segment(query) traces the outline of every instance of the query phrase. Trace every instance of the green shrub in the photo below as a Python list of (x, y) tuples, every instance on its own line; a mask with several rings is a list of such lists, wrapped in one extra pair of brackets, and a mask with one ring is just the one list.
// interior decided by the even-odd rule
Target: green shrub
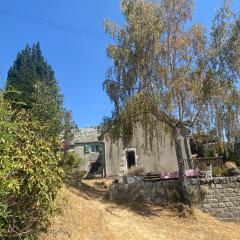
[(216, 153), (216, 148), (215, 150), (216, 146), (214, 145), (210, 145), (204, 148), (203, 149), (203, 156), (206, 158), (211, 157), (215, 157)]
[(218, 155), (223, 157), (224, 162), (235, 162), (236, 164), (236, 165), (240, 166), (240, 158), (238, 152), (236, 148), (236, 145), (235, 147), (231, 144), (225, 144), (222, 148), (218, 148)]
[(214, 167), (213, 170), (213, 176), (215, 177), (219, 177), (224, 176), (225, 172), (225, 169), (223, 168), (218, 167)]
[(84, 163), (83, 159), (75, 152), (73, 151), (69, 151), (61, 154), (62, 163), (62, 167), (64, 170), (66, 174), (70, 174), (74, 172), (77, 172), (79, 167), (83, 165)]
[(0, 239), (14, 240), (21, 239), (35, 239), (39, 230), (44, 227), (52, 210), (54, 200), (58, 189), (61, 185), (61, 178), (63, 171), (59, 166), (59, 153), (58, 149), (59, 143), (54, 139), (50, 139), (45, 136), (45, 126), (43, 126), (29, 117), (26, 111), (15, 113), (11, 110), (8, 104), (7, 105), (1, 97), (0, 102), (0, 177)]

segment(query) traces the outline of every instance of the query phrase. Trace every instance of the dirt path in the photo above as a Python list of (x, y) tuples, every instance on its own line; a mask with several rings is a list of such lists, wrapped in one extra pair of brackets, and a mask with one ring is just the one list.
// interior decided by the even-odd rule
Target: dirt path
[(158, 206), (148, 205), (134, 206), (114, 204), (109, 202), (103, 198), (104, 192), (95, 188), (83, 186), (80, 191), (74, 188), (66, 187), (62, 189), (58, 204), (63, 208), (62, 212), (54, 217), (51, 222), (51, 226), (48, 233), (41, 235), (40, 240), (131, 240), (174, 240), (178, 239), (187, 240), (240, 240), (240, 228), (239, 224), (222, 222), (215, 219), (204, 214), (198, 210), (194, 210), (193, 216), (184, 218), (179, 216), (176, 212), (164, 209)]

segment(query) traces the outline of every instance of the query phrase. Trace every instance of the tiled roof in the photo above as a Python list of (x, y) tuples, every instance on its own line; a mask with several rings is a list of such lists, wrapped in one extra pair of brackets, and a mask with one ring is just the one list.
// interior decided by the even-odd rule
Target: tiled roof
[(74, 138), (71, 144), (82, 143), (94, 142), (98, 142), (99, 141), (98, 138), (100, 135), (100, 134), (97, 128), (81, 128), (77, 130), (76, 130), (74, 134)]

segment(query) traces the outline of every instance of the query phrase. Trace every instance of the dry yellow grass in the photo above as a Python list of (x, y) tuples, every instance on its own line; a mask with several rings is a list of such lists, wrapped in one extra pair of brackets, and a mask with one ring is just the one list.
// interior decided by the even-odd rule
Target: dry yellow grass
[(176, 211), (163, 209), (163, 207), (151, 205), (137, 205), (133, 206), (120, 204), (111, 203), (103, 199), (104, 191), (101, 187), (101, 183), (96, 184), (94, 181), (85, 181), (89, 186), (84, 185), (80, 190), (70, 187), (66, 187), (62, 189), (58, 202), (62, 209), (62, 213), (53, 217), (48, 233), (40, 235), (40, 240), (133, 240), (174, 240), (178, 239), (187, 240), (240, 240), (240, 226), (236, 223), (228, 223), (219, 221), (207, 215), (196, 209), (194, 209), (193, 215), (184, 218), (179, 216)]
[(237, 167), (236, 163), (234, 162), (227, 162), (224, 164), (227, 169), (236, 169)]

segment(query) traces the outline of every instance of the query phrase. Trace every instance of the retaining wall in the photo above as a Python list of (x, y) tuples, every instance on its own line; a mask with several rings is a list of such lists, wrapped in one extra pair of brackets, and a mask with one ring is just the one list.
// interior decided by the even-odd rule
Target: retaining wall
[[(140, 202), (138, 201), (147, 202), (151, 202), (163, 204), (172, 203), (180, 201), (180, 193), (179, 195), (180, 186), (178, 181), (166, 181), (156, 182), (140, 181), (130, 183), (126, 184), (122, 183), (115, 184), (109, 187), (109, 196), (110, 200), (114, 201), (135, 202)], [(189, 183), (189, 188), (193, 188), (194, 190), (199, 188), (199, 181), (196, 179), (192, 179)]]
[(201, 190), (202, 198), (200, 202), (200, 205), (203, 211), (212, 215), (219, 218), (240, 218), (240, 177), (230, 177), (228, 178), (215, 178), (208, 180), (201, 180)]
[[(228, 177), (224, 178), (214, 178), (209, 180), (195, 179), (188, 179), (188, 190), (193, 202), (197, 204), (203, 211), (219, 218), (235, 219), (240, 217), (240, 177)], [(146, 202), (153, 202), (163, 204), (167, 204), (177, 202), (180, 200), (179, 187), (179, 181), (170, 181), (152, 182), (138, 181), (133, 183), (125, 184), (123, 183), (115, 184), (109, 187), (109, 198), (114, 201), (137, 202), (141, 201)]]

